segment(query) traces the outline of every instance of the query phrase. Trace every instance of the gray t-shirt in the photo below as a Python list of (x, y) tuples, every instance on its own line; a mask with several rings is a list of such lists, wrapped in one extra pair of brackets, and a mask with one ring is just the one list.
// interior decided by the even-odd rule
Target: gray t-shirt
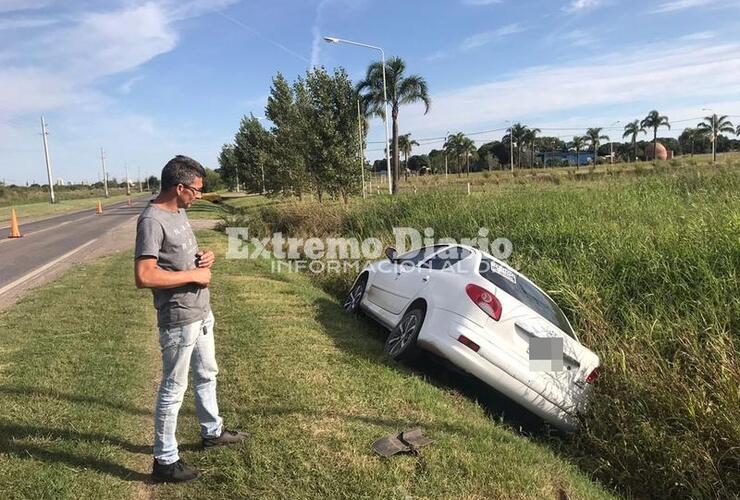
[[(162, 269), (172, 271), (181, 271), (194, 269), (198, 245), (184, 209), (173, 212), (162, 209), (150, 203), (138, 218), (135, 252), (135, 259), (145, 256), (157, 257), (157, 266)], [(168, 289), (153, 289), (154, 305), (157, 311), (159, 328), (172, 328), (204, 320), (210, 311), (209, 289), (195, 284), (189, 284), (184, 286)]]

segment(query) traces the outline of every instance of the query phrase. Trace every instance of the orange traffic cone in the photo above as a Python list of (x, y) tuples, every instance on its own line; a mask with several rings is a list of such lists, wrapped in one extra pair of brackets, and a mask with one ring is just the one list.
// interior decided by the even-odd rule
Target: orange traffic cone
[(103, 210), (101, 202), (99, 200), (97, 201), (96, 214), (102, 214), (103, 212)]
[(23, 235), (20, 233), (16, 213), (14, 208), (11, 208), (11, 222), (10, 233), (9, 238), (19, 238)]

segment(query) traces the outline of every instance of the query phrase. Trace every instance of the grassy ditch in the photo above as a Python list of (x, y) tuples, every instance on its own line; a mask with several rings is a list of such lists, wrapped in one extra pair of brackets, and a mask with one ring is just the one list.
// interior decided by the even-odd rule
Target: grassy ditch
[[(211, 290), (216, 324), (220, 408), (229, 426), (248, 430), (251, 440), (243, 447), (202, 452), (190, 388), (179, 419), (178, 436), (183, 458), (203, 471), (200, 480), (184, 485), (148, 485), (151, 462), (152, 410), (160, 363), (150, 292), (134, 289), (130, 251), (72, 270), (60, 279), (36, 291), (12, 309), (0, 313), (0, 395), (0, 489), (6, 498), (386, 498), (410, 496), (432, 498), (609, 498), (613, 496), (549, 448), (491, 422), (483, 408), (450, 388), (434, 385), (417, 372), (385, 360), (381, 332), (363, 319), (346, 315), (336, 300), (299, 274), (272, 274), (269, 261), (225, 260), (226, 238), (215, 231), (198, 232), (200, 246), (213, 249), (218, 257)], [(380, 460), (369, 448), (374, 439), (420, 424), (436, 442), (418, 454)]]
[[(740, 168), (719, 164), (711, 167), (665, 166), (631, 176), (602, 176), (589, 180), (568, 180), (558, 183), (527, 183), (485, 193), (419, 193), (357, 201), (347, 206), (306, 202), (258, 207), (230, 221), (248, 225), (254, 233), (266, 234), (278, 231), (295, 236), (343, 235), (392, 241), (391, 227), (434, 228), (435, 237), (473, 238), (480, 227), (487, 227), (492, 237), (508, 237), (515, 249), (510, 261), (550, 293), (570, 317), (582, 340), (600, 355), (604, 368), (597, 395), (583, 433), (570, 439), (544, 438), (551, 446), (576, 459), (582, 468), (626, 493), (642, 497), (728, 497), (740, 490), (740, 391), (737, 383), (740, 378), (740, 275)], [(315, 276), (320, 284), (336, 296), (343, 294), (353, 275)]]

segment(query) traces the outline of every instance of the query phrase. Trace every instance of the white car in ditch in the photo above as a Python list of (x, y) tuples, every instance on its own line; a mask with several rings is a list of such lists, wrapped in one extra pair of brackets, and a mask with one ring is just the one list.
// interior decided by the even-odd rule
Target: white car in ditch
[(577, 414), (584, 406), (592, 385), (598, 376), (599, 358), (579, 342), (565, 315), (548, 295), (524, 276), (503, 262), (475, 248), (463, 245), (433, 245), (398, 256), (393, 248), (386, 249), (388, 259), (369, 264), (357, 277), (344, 304), (345, 309), (352, 312), (362, 310), (391, 331), (384, 347), (393, 359), (404, 359), (420, 348), (439, 355), (559, 428), (574, 431), (578, 426)]

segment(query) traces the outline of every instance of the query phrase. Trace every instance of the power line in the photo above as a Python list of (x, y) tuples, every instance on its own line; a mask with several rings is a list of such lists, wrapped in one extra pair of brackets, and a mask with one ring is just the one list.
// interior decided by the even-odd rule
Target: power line
[[(591, 127), (538, 127), (542, 131), (582, 131)], [(464, 133), (465, 136), (472, 136), (495, 132), (506, 131), (510, 127), (501, 127), (492, 129), (467, 133)], [(426, 137), (416, 139), (421, 145), (433, 143), (446, 140), (446, 137)], [(682, 123), (704, 119), (704, 117), (690, 117), (692, 118), (687, 118), (669, 121), (672, 123)], [(597, 127), (603, 130), (624, 130), (624, 128), (619, 126), (605, 126), (601, 127)], [(368, 141), (367, 144), (384, 144), (385, 141)], [(384, 151), (384, 147), (383, 149), (372, 149), (366, 151)], [(570, 137), (570, 135), (560, 135), (556, 138)], [(729, 117), (740, 117), (740, 115), (726, 115)]]

